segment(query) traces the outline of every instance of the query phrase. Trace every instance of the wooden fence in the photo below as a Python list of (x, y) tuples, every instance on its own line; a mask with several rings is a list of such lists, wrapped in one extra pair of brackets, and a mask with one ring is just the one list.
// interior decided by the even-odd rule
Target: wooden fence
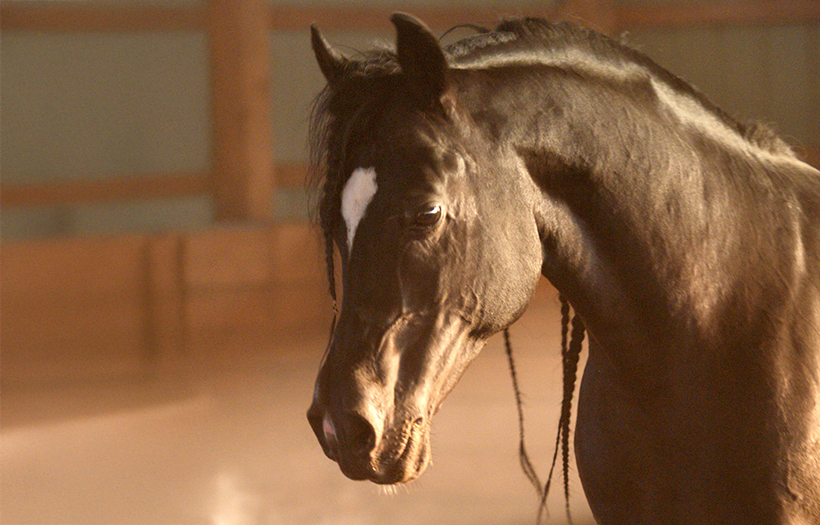
[[(296, 7), (269, 5), (263, 0), (211, 0), (205, 8), (107, 5), (50, 2), (4, 1), (0, 7), (0, 27), (3, 31), (112, 32), (193, 31), (207, 33), (210, 53), (214, 160), (211, 172), (145, 173), (98, 180), (0, 186), (0, 206), (8, 208), (212, 195), (219, 223), (210, 230), (191, 233), (145, 233), (93, 238), (74, 238), (2, 242), (1, 294), (2, 379), (5, 386), (151, 373), (171, 360), (197, 360), (219, 338), (254, 335), (274, 346), (276, 338), (299, 327), (320, 325), (329, 315), (322, 269), (322, 253), (309, 224), (273, 222), (270, 203), (275, 192), (303, 185), (305, 166), (274, 163), (269, 94), (270, 64), (266, 35), (272, 30), (304, 30), (314, 21), (327, 29), (348, 30), (383, 28), (390, 12), (382, 8)], [(539, 13), (551, 17), (578, 17), (591, 27), (613, 34), (632, 28), (748, 24), (776, 24), (820, 19), (820, 3), (815, 0), (774, 0), (733, 4), (722, 2), (680, 5), (618, 4), (610, 0), (577, 0), (564, 3), (561, 11)], [(432, 27), (443, 28), (466, 20), (492, 22), (497, 18), (497, 10), (464, 7), (416, 9)], [(810, 146), (807, 160), (820, 165), (820, 149)]]

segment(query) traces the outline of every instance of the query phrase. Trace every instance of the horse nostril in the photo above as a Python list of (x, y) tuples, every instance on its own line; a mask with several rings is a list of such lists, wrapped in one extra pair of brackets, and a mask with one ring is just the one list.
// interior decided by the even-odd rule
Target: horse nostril
[(322, 431), (325, 438), (326, 442), (331, 443), (335, 443), (336, 439), (336, 432), (329, 415), (325, 415), (322, 421)]
[(369, 454), (375, 448), (376, 440), (375, 430), (371, 424), (363, 417), (357, 414), (349, 414), (346, 421), (345, 435), (351, 453), (358, 455), (362, 455)]
[(307, 416), (309, 423), (325, 453), (331, 459), (336, 460), (337, 454), (337, 446), (335, 430), (332, 423), (329, 418), (318, 406), (314, 401), (308, 411)]

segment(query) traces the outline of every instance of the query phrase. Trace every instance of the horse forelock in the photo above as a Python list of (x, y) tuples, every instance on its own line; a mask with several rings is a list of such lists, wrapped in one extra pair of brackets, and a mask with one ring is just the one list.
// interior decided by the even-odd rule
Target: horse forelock
[(364, 131), (370, 124), (379, 108), (378, 99), (387, 96), (391, 90), (386, 79), (397, 70), (394, 54), (380, 52), (352, 65), (346, 69), (342, 78), (325, 88), (314, 101), (309, 130), (310, 168), (308, 185), (314, 198), (313, 218), (318, 220), (326, 236), (338, 225), (341, 193), (349, 175), (345, 169), (351, 149), (357, 140), (361, 140)]

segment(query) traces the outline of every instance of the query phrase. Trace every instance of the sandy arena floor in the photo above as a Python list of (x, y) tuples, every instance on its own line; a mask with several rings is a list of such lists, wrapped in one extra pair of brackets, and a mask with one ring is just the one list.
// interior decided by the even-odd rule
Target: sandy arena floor
[[(501, 336), (495, 337), (467, 372), (434, 421), (433, 464), (419, 481), (389, 491), (370, 483), (349, 481), (322, 453), (305, 419), (318, 364), (326, 341), (324, 327), (314, 335), (267, 342), (234, 343), (209, 364), (198, 363), (180, 379), (78, 387), (3, 397), (4, 427), (0, 436), (0, 470), (2, 474), (0, 521), (5, 524), (202, 524), (225, 525), (331, 524), (338, 525), (401, 524), (534, 524), (538, 500), (519, 468), (517, 416)], [(528, 446), (541, 477), (547, 470), (560, 407), (561, 381), (557, 293), (545, 286), (523, 319), (513, 327), (512, 336), (525, 403)], [(573, 516), (576, 524), (593, 523), (576, 476), (571, 482)], [(565, 523), (562, 497), (557, 490), (550, 499), (551, 523)]]

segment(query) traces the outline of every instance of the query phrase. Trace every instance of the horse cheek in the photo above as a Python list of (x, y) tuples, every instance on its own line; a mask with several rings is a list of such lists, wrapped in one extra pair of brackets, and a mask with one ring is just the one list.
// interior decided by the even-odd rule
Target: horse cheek
[(441, 258), (436, 252), (418, 242), (413, 242), (405, 248), (398, 262), (398, 277), (402, 303), (404, 311), (422, 311), (437, 306), (441, 279), (440, 267), (442, 263)]

